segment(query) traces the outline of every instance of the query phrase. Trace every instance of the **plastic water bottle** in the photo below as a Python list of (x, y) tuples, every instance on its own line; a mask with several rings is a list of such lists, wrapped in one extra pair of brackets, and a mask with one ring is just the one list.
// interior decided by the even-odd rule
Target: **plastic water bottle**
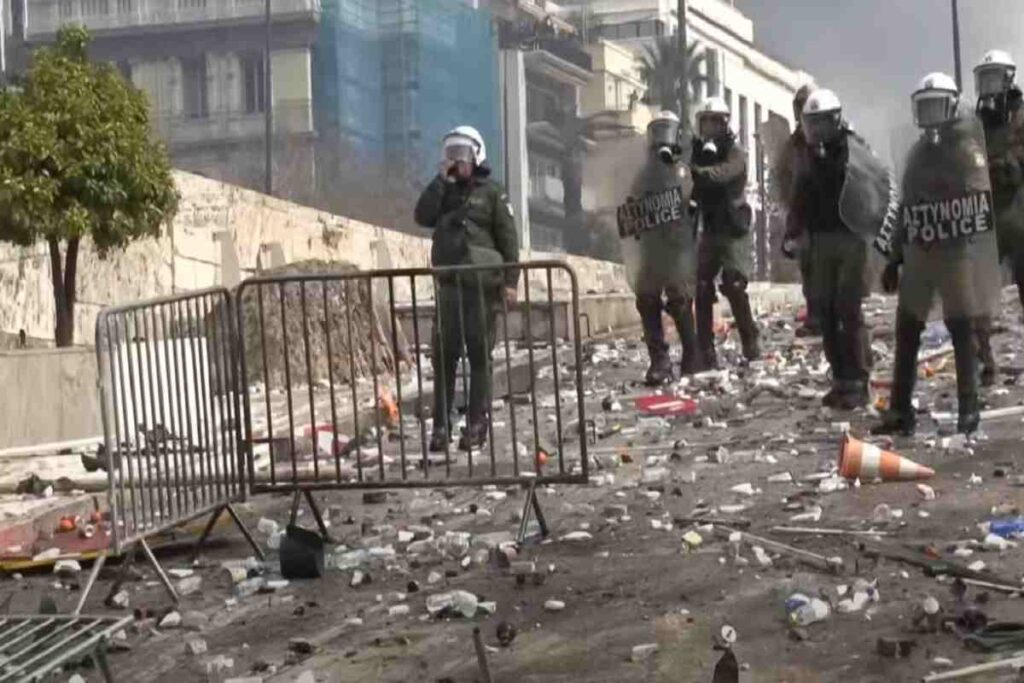
[(1004, 538), (1008, 538), (1020, 535), (1024, 535), (1024, 517), (1019, 517), (1015, 519), (999, 520), (990, 522), (990, 533)]
[(831, 613), (831, 607), (827, 602), (818, 598), (810, 598), (801, 594), (797, 594), (786, 600), (786, 607), (791, 623), (797, 626), (806, 626), (827, 619)]

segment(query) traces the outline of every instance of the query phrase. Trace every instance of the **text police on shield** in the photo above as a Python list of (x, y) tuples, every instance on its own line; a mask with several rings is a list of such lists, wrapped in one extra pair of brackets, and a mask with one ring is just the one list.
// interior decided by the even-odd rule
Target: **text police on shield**
[(617, 209), (617, 221), (620, 238), (631, 236), (639, 237), (644, 232), (666, 224), (682, 220), (684, 215), (684, 202), (682, 188), (677, 186), (664, 191), (648, 193), (639, 199), (630, 198)]
[(903, 207), (902, 221), (907, 230), (907, 240), (925, 246), (937, 243), (947, 243), (967, 238), (993, 230), (992, 201), (990, 192), (977, 192), (962, 197), (933, 202), (928, 202)]

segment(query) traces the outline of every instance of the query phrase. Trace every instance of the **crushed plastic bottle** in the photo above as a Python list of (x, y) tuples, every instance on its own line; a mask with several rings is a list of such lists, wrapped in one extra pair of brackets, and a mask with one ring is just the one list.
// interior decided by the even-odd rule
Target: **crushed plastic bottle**
[(990, 523), (990, 533), (1005, 538), (1019, 537), (1024, 536), (1024, 517), (1019, 517), (1014, 519), (994, 520)]
[(831, 606), (825, 601), (818, 598), (811, 598), (802, 594), (794, 594), (786, 601), (785, 606), (790, 622), (796, 626), (805, 626), (825, 620), (831, 615)]

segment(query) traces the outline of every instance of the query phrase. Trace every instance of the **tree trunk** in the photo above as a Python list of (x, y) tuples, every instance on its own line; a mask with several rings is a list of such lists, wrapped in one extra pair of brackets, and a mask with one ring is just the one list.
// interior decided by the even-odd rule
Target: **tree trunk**
[(53, 286), (55, 309), (55, 329), (54, 340), (57, 347), (71, 347), (74, 342), (74, 311), (76, 300), (76, 284), (79, 238), (73, 238), (68, 241), (66, 255), (62, 258), (59, 240), (52, 238), (48, 240), (51, 265), (51, 278)]
[(561, 166), (563, 186), (563, 206), (565, 213), (565, 247), (572, 253), (582, 254), (589, 245), (589, 241), (583, 232), (582, 179), (582, 161), (573, 153), (568, 153)]

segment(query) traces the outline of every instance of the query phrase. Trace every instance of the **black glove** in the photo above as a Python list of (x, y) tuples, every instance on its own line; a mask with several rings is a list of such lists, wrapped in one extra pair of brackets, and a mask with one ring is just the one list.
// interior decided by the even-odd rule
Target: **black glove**
[(795, 260), (797, 257), (799, 249), (799, 241), (791, 237), (784, 237), (781, 246), (781, 252), (786, 259)]
[(884, 269), (881, 280), (883, 291), (888, 294), (893, 294), (897, 292), (899, 287), (900, 268), (900, 264), (896, 262), (890, 262)]

